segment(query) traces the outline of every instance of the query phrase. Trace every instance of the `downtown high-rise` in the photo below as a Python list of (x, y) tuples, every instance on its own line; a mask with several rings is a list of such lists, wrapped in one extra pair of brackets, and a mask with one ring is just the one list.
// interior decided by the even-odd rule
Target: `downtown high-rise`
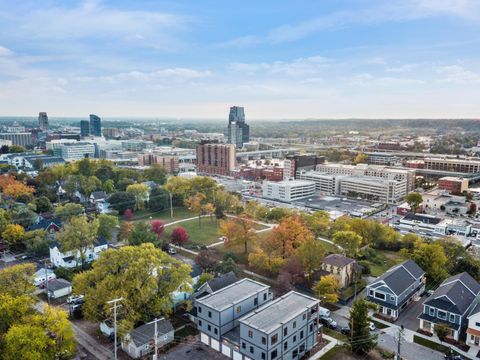
[(87, 120), (81, 120), (80, 123), (80, 129), (81, 137), (88, 137), (90, 134), (90, 122)]
[(245, 115), (243, 107), (234, 106), (230, 108), (228, 130), (228, 143), (236, 145), (237, 148), (242, 148), (244, 144), (249, 142), (250, 138), (249, 133), (249, 125), (245, 121)]
[(44, 131), (48, 130), (48, 116), (46, 112), (39, 112), (38, 121), (39, 128)]
[(102, 136), (101, 123), (101, 118), (96, 115), (92, 114), (90, 114), (90, 133), (91, 135), (99, 137)]

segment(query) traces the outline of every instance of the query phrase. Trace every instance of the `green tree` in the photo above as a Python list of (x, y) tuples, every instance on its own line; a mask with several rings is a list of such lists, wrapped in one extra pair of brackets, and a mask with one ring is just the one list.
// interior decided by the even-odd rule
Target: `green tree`
[(93, 248), (96, 242), (99, 224), (98, 218), (89, 222), (86, 216), (78, 216), (74, 217), (71, 217), (58, 234), (57, 239), (64, 252), (72, 251), (76, 253), (76, 260), (83, 269), (86, 262), (86, 255), (87, 251)]
[(92, 193), (97, 190), (101, 189), (102, 185), (101, 181), (95, 176), (91, 176), (87, 177), (84, 176), (80, 178), (80, 187), (81, 191), (84, 195), (88, 199)]
[(102, 187), (103, 191), (104, 191), (108, 194), (114, 193), (115, 192), (115, 188), (114, 181), (110, 179), (109, 179), (104, 182)]
[(193, 196), (192, 196), (185, 200), (185, 203), (186, 207), (198, 216), (199, 224), (200, 227), (201, 225), (201, 216), (203, 215), (204, 211), (204, 205), (206, 204), (207, 198), (203, 193), (198, 192)]
[(146, 169), (144, 173), (144, 177), (146, 180), (153, 181), (159, 185), (163, 185), (165, 182), (167, 173), (165, 169), (159, 165), (152, 165), (150, 168)]
[(351, 335), (348, 340), (352, 351), (359, 354), (366, 354), (376, 346), (377, 342), (377, 336), (370, 333), (368, 311), (370, 307), (369, 303), (364, 299), (358, 299), (353, 305), (350, 311), (350, 324)]
[(330, 223), (330, 216), (327, 211), (317, 211), (310, 215), (304, 215), (303, 218), (309, 229), (313, 232), (316, 237), (324, 236), (328, 236), (328, 231)]
[(25, 233), (25, 242), (27, 253), (38, 256), (44, 256), (48, 255), (49, 251), (49, 246), (51, 242), (47, 235), (46, 231), (41, 229), (39, 230), (30, 231)]
[(131, 210), (135, 209), (136, 202), (136, 198), (133, 194), (122, 191), (114, 193), (110, 196), (109, 201), (110, 204), (112, 208), (118, 211), (121, 216), (127, 209)]
[(13, 209), (10, 214), (10, 218), (12, 223), (15, 223), (20, 225), (24, 227), (25, 228), (30, 226), (36, 223), (38, 216), (35, 212), (26, 207), (19, 207)]
[(133, 227), (128, 236), (128, 245), (139, 245), (145, 243), (156, 243), (157, 239), (156, 235), (151, 231), (150, 224), (142, 221), (137, 221)]
[(238, 274), (240, 273), (240, 269), (233, 258), (230, 257), (225, 260), (217, 265), (216, 270), (218, 273), (225, 274), (231, 272), (235, 272), (233, 273)]
[(46, 196), (41, 196), (34, 199), (34, 204), (36, 205), (36, 209), (37, 213), (42, 213), (51, 211), (53, 208), (53, 206), (50, 201)]
[(3, 239), (9, 246), (13, 246), (24, 240), (25, 235), (25, 231), (23, 227), (21, 225), (15, 224), (9, 224), (5, 229), (2, 234)]
[(112, 240), (112, 234), (113, 230), (117, 228), (119, 224), (119, 222), (118, 217), (106, 214), (100, 214), (98, 217), (98, 230), (97, 235), (104, 238), (109, 241)]
[(436, 243), (429, 244), (425, 243), (417, 243), (411, 255), (412, 260), (414, 260), (426, 273), (427, 279), (432, 282), (439, 282), (443, 280), (448, 274), (447, 269), (447, 258), (443, 248), (440, 244)]
[(160, 187), (154, 187), (151, 192), (150, 194), (148, 206), (151, 211), (161, 211), (170, 206), (170, 203), (169, 194), (164, 188)]
[(359, 153), (354, 159), (353, 162), (354, 164), (367, 163), (368, 157), (368, 155), (363, 153)]
[(445, 341), (446, 337), (451, 334), (451, 330), (447, 324), (445, 323), (438, 323), (434, 325), (434, 331), (438, 337), (441, 342)]
[(84, 314), (86, 318), (95, 321), (100, 321), (111, 316), (112, 312), (111, 306), (106, 303), (113, 298), (123, 298), (122, 305), (118, 314), (118, 326), (120, 335), (124, 334), (140, 321), (149, 321), (152, 316), (158, 316), (171, 314), (173, 308), (172, 293), (176, 291), (187, 291), (191, 288), (190, 267), (182, 262), (175, 259), (159, 249), (155, 248), (153, 244), (144, 244), (137, 246), (126, 246), (116, 250), (105, 250), (93, 265), (92, 269), (81, 273), (75, 276), (73, 282), (75, 294), (85, 294)]
[(341, 247), (346, 255), (352, 257), (356, 257), (359, 247), (362, 242), (362, 237), (352, 231), (337, 231), (333, 237), (333, 241), (337, 246)]
[(10, 223), (11, 221), (10, 217), (7, 211), (3, 209), (0, 209), (0, 233), (4, 233), (3, 232)]
[(27, 315), (33, 312), (34, 300), (32, 296), (25, 295), (17, 296), (12, 296), (8, 294), (0, 294), (0, 312), (2, 315), (0, 318), (0, 338), (6, 333), (9, 328), (21, 319)]
[(84, 208), (82, 205), (73, 203), (68, 203), (64, 205), (60, 205), (56, 207), (54, 212), (55, 216), (62, 220), (63, 221), (67, 220), (71, 217), (76, 216), (78, 216), (84, 213)]
[(335, 303), (338, 301), (340, 288), (338, 280), (334, 275), (326, 275), (321, 278), (315, 285), (313, 289), (315, 296), (320, 299), (322, 303)]
[(213, 279), (214, 279), (214, 275), (208, 272), (203, 272), (200, 276), (197, 282), (194, 287), (195, 291), (199, 288), (205, 283)]
[(96, 163), (88, 158), (83, 159), (75, 162), (75, 165), (79, 174), (85, 177), (87, 177), (91, 176), (95, 173), (96, 169)]
[(36, 289), (33, 284), (34, 280), (34, 274), (36, 270), (35, 265), (31, 263), (21, 264), (7, 267), (1, 270), (0, 271), (0, 294), (5, 294), (14, 297), (19, 297), (24, 295), (33, 296), (33, 294)]
[(416, 213), (416, 212), (421, 204), (423, 203), (423, 198), (420, 193), (414, 192), (412, 192), (408, 194), (405, 199), (408, 204), (413, 212)]
[(136, 208), (137, 210), (146, 208), (145, 207), (145, 202), (147, 201), (148, 197), (148, 189), (147, 185), (143, 184), (132, 184), (127, 187), (126, 192), (129, 194), (131, 194), (135, 197), (136, 201)]
[(309, 238), (298, 248), (297, 253), (297, 257), (301, 264), (306, 276), (308, 283), (311, 284), (312, 276), (321, 266), (324, 257), (326, 252), (320, 241), (312, 238)]

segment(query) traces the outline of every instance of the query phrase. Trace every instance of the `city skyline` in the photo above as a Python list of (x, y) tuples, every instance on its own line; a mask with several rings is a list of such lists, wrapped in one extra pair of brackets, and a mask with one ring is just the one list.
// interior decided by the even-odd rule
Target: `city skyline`
[(0, 19), (9, 32), (0, 32), (0, 105), (2, 116), (31, 116), (45, 110), (51, 117), (82, 116), (87, 112), (97, 113), (102, 117), (156, 117), (225, 118), (225, 109), (238, 103), (248, 109), (249, 119), (296, 118), (479, 118), (478, 104), (480, 77), (479, 39), (477, 35), (480, 25), (480, 3), (473, 0), (334, 1), (319, 3), (312, 1), (282, 3), (267, 1), (260, 4), (249, 1), (223, 3), (180, 1), (174, 3), (111, 1), (51, 1), (44, 2), (25, 1), (20, 4), (7, 1), (0, 3)]

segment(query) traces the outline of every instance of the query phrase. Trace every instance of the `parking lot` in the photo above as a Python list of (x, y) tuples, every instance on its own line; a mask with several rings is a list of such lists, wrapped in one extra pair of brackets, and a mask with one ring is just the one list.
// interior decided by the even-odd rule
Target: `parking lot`
[(208, 347), (199, 341), (198, 336), (196, 341), (189, 341), (182, 344), (176, 346), (170, 351), (168, 353), (159, 355), (159, 359), (164, 360), (176, 360), (180, 359), (197, 360), (202, 360), (206, 359), (213, 360), (225, 360), (229, 359), (229, 358), (214, 350)]

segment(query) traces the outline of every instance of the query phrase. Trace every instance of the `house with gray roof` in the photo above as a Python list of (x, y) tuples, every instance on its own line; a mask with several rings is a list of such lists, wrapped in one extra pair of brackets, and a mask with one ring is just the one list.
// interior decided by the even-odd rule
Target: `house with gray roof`
[(401, 312), (415, 299), (419, 297), (425, 290), (425, 272), (412, 260), (408, 260), (398, 265), (392, 267), (379, 277), (373, 282), (367, 286), (367, 299), (379, 306), (379, 313), (394, 320), (396, 320)]
[(480, 291), (480, 284), (467, 273), (464, 272), (445, 279), (442, 283), (432, 295), (423, 303), (423, 312), (417, 317), (420, 321), (420, 328), (434, 334), (434, 326), (438, 323), (445, 323), (451, 330), (450, 337), (458, 341), (468, 324), (468, 316), (472, 310), (476, 307)]
[[(122, 339), (121, 346), (124, 351), (129, 354), (132, 358), (137, 359), (154, 352), (155, 326), (155, 320), (138, 327), (131, 331)], [(158, 348), (161, 348), (174, 340), (174, 329), (170, 321), (163, 319), (157, 320), (157, 344)]]
[(297, 292), (292, 291), (276, 299), (253, 311), (240, 319), (239, 336), (240, 353), (246, 358), (254, 360), (271, 360), (280, 359), (287, 360), (300, 359), (317, 344), (317, 327), (319, 323), (319, 300)]
[(194, 295), (194, 298), (199, 298), (217, 291), (238, 281), (239, 280), (233, 271), (223, 274), (213, 279), (206, 282), (199, 287)]

